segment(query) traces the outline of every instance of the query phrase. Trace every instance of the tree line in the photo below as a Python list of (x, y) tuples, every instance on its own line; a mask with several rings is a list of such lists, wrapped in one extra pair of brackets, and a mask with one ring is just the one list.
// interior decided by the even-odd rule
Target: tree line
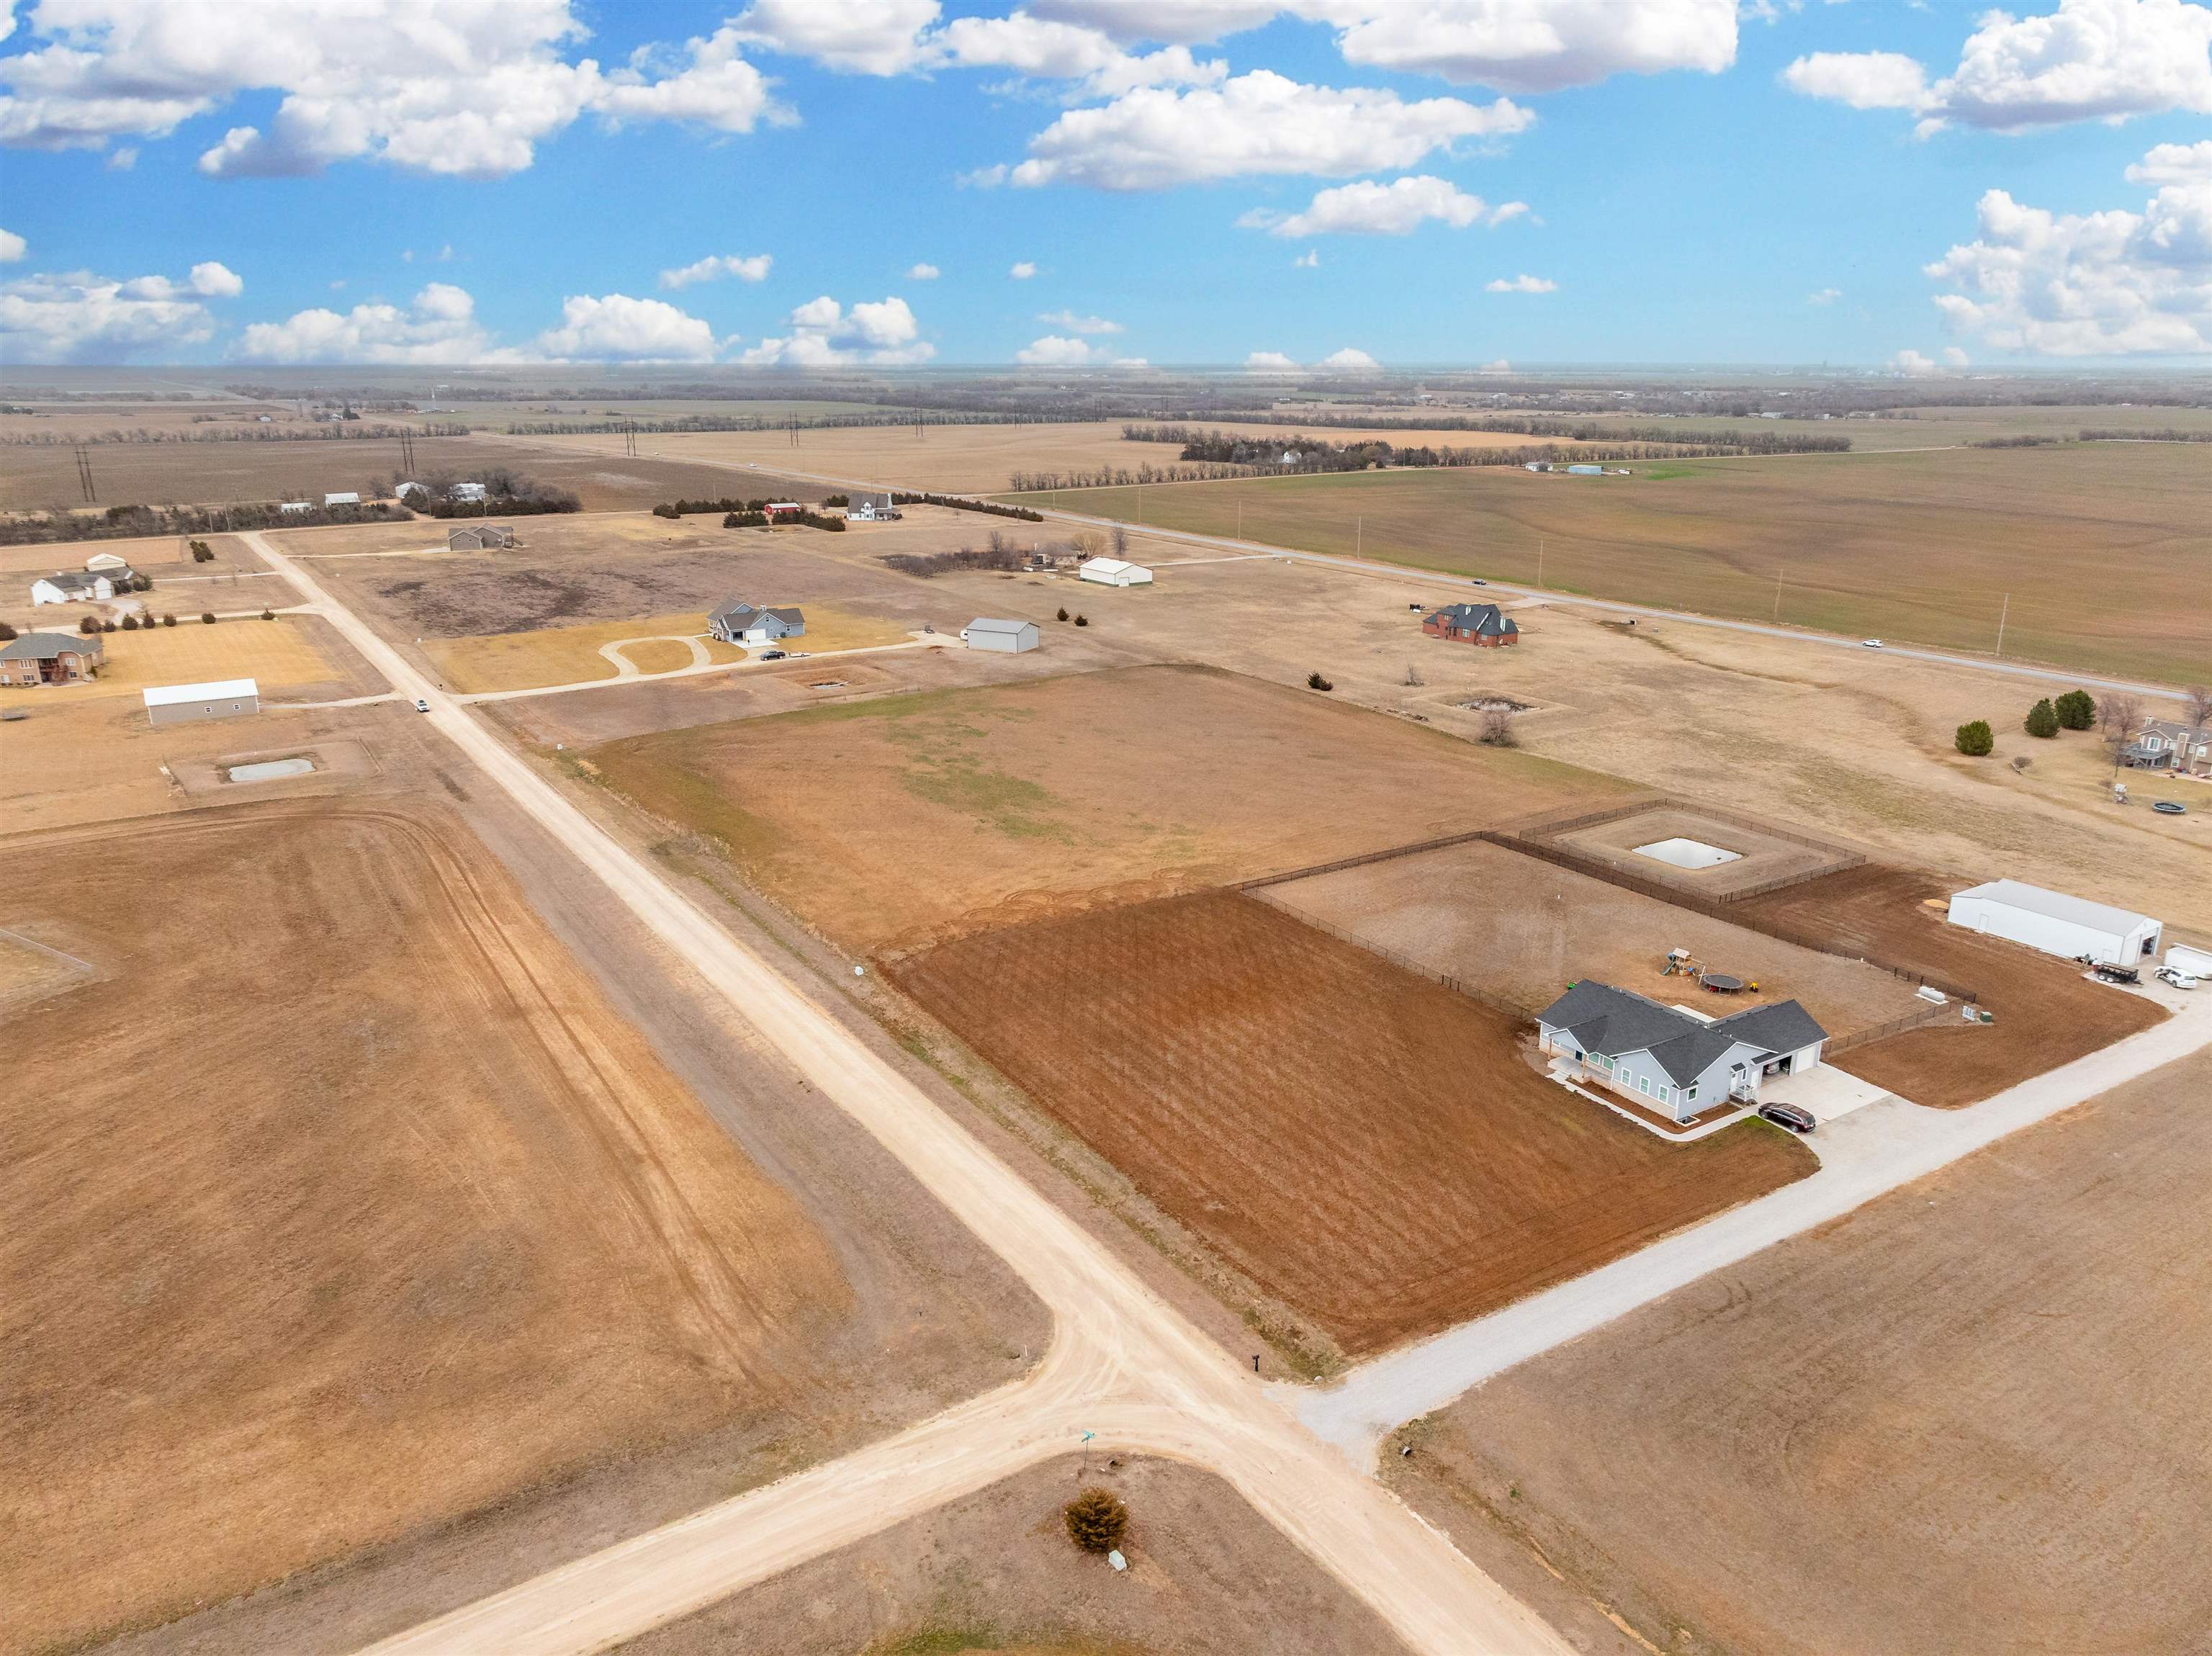
[[(1254, 424), (1322, 428), (1396, 431), (1456, 430), (1487, 432), (1565, 440), (1579, 443), (1652, 444), (1707, 449), (1716, 455), (1849, 452), (1852, 440), (1846, 434), (1759, 430), (1741, 432), (1660, 426), (1628, 427), (1586, 420), (1536, 416), (1439, 416), (1415, 420), (1322, 415), (1292, 420), (1262, 414), (1242, 416)], [(1235, 437), (1219, 431), (1187, 425), (1128, 423), (1121, 428), (1126, 440), (1209, 445), (1224, 440), (1294, 449), (1318, 440)]]
[(57, 446), (252, 442), (289, 442), (391, 440), (404, 435), (428, 438), (467, 436), (472, 428), (465, 424), (435, 424), (421, 427), (331, 423), (306, 425), (216, 427), (168, 431), (112, 428), (102, 433), (74, 434), (40, 432), (0, 434), (0, 445), (21, 446)]
[(44, 543), (82, 540), (228, 532), (236, 531), (404, 521), (410, 515), (398, 505), (374, 500), (359, 506), (312, 507), (305, 512), (284, 513), (276, 502), (237, 504), (216, 507), (119, 506), (95, 514), (56, 511), (41, 517), (0, 518), (0, 545)]
[(892, 491), (893, 505), (924, 504), (1033, 522), (1043, 522), (1042, 514), (1031, 509), (969, 498), (925, 493)]

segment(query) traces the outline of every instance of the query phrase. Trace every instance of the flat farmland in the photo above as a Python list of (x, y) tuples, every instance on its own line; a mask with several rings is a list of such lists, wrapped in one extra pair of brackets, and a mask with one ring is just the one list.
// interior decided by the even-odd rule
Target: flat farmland
[(633, 620), (577, 623), (530, 631), (430, 640), (422, 648), (449, 688), (463, 694), (515, 689), (595, 680), (614, 681), (621, 674), (616, 664), (601, 652), (603, 646), (629, 641), (626, 654), (640, 671), (656, 671), (690, 664), (693, 652), (678, 640), (697, 638), (713, 661), (730, 663), (744, 659), (744, 650), (706, 637), (705, 611), (643, 616)]
[[(1494, 845), (1478, 841), (1267, 887), (1267, 900), (1525, 1008), (1532, 1016), (1577, 980), (1591, 977), (1666, 1003), (1683, 1003), (1714, 1016), (1785, 998), (1798, 998), (1832, 1037), (1882, 1024), (1921, 1009), (1911, 986), (1877, 968), (1775, 939)], [(1704, 993), (1691, 979), (1662, 976), (1667, 952), (1682, 946), (1711, 968), (1757, 981), (1758, 992), (1726, 998)]]
[(653, 816), (711, 837), (766, 891), (848, 949), (893, 951), (1037, 916), (1189, 890), (1626, 793), (1613, 779), (1520, 754), (1480, 749), (1316, 695), (1198, 667), (1146, 666), (822, 707), (775, 716), (672, 730), (594, 745), (581, 756), (603, 781)]
[(971, 936), (890, 965), (893, 980), (1172, 1216), (1273, 1295), (1317, 1322), (1348, 1353), (1368, 1353), (1488, 1311), (1812, 1172), (1812, 1152), (1778, 1130), (1750, 1121), (1691, 1144), (1670, 1144), (1548, 1082), (1522, 1057), (1517, 1022), (1246, 896), (1209, 893)]
[(1925, 901), (1945, 896), (1960, 884), (1912, 871), (1869, 864), (1826, 876), (1737, 904), (1748, 917), (1790, 927), (1893, 964), (1972, 988), (1997, 1022), (1986, 1027), (1946, 1022), (1877, 1040), (1849, 1053), (1850, 1072), (1919, 1104), (1942, 1108), (1968, 1105), (2160, 1022), (2166, 1015), (2155, 1003), (2085, 979), (2077, 965), (1954, 926)]
[(9, 1490), (9, 1546), (0, 1550), (1, 1650), (56, 1649), (177, 1615), (303, 1569), (472, 1516), (554, 1479), (737, 1423), (782, 1418), (822, 1380), (809, 1353), (852, 1303), (836, 1253), (819, 1232), (738, 1150), (549, 934), (467, 828), (444, 814), (317, 800), (11, 839), (0, 925), (88, 962), (101, 981), (52, 993), (0, 1019), (10, 1081), (0, 1106), (0, 1289), (12, 1313), (0, 1336), (0, 1487)]
[(2212, 1337), (2212, 1255), (2186, 1241), (2212, 1228), (2212, 1056), (2199, 1052), (1506, 1372), (1405, 1434), (1420, 1450), (1410, 1461), (1385, 1455), (1398, 1489), (1438, 1523), (1501, 1526), (1638, 1630), (1646, 1649), (1768, 1656), (2179, 1656), (2207, 1649), (2212, 1577), (2203, 1566), (2206, 1513), (2212, 1511), (2212, 1390), (2203, 1380)]
[[(9, 704), (38, 709), (127, 696), (135, 705), (147, 687), (254, 677), (264, 696), (328, 690), (334, 698), (385, 688), (362, 662), (355, 665), (351, 650), (319, 616), (284, 615), (265, 622), (252, 616), (233, 617), (206, 627), (194, 612), (179, 615), (179, 625), (104, 634), (105, 662), (95, 679), (79, 684), (9, 689)], [(159, 591), (144, 596), (150, 604), (162, 599)], [(288, 585), (281, 597), (293, 596)]]
[(2184, 682), (2212, 680), (2212, 608), (2203, 601), (2212, 569), (2212, 452), (2203, 446), (2102, 444), (2050, 449), (1972, 450), (1648, 463), (1627, 478), (1573, 478), (1498, 468), (1395, 471), (1146, 487), (1140, 506), (1134, 488), (1060, 492), (1060, 509), (1218, 536), (1243, 533), (1247, 540), (1522, 582), (1543, 581), (1558, 590), (1765, 622), (1778, 612), (1784, 623), (1976, 652), (1992, 651), (2006, 594), (2005, 655), (2126, 677)]

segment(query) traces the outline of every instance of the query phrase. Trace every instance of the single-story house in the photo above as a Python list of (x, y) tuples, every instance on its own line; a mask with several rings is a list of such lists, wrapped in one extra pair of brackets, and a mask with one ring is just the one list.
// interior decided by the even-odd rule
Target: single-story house
[(357, 506), (361, 504), (361, 497), (357, 490), (325, 493), (323, 503), (325, 508), (338, 506)]
[(33, 631), (0, 646), (0, 685), (25, 686), (82, 682), (92, 678), (104, 662), (104, 645), (100, 637)]
[(447, 493), (450, 500), (459, 502), (482, 502), (487, 500), (487, 487), (480, 482), (462, 482), (452, 485)]
[(727, 643), (750, 645), (768, 643), (805, 634), (803, 612), (799, 607), (763, 607), (732, 600), (709, 613), (708, 629), (713, 637)]
[(2122, 755), (2123, 761), (2131, 767), (2176, 771), (2198, 776), (2212, 774), (2212, 726), (2193, 727), (2175, 720), (2148, 719)]
[(514, 532), (511, 526), (479, 523), (448, 531), (448, 549), (477, 549), (512, 548), (514, 544)]
[(2001, 879), (1959, 892), (1950, 898), (1948, 917), (1952, 924), (2026, 944), (2053, 955), (2132, 966), (2157, 952), (2162, 924), (2152, 918), (2008, 879)]
[(1039, 648), (1040, 634), (1036, 623), (1017, 620), (979, 617), (972, 621), (960, 634), (961, 640), (967, 647), (1003, 652), (1022, 652)]
[(148, 688), (141, 692), (150, 722), (156, 726), (256, 713), (258, 710), (258, 683), (252, 677)]
[(1077, 571), (1079, 579), (1112, 586), (1123, 587), (1153, 583), (1154, 577), (1150, 568), (1128, 561), (1099, 555), (1080, 564)]
[(869, 522), (899, 520), (903, 517), (888, 493), (877, 494), (860, 493), (848, 496), (848, 521)]
[(1537, 1016), (1540, 1041), (1544, 1051), (1568, 1055), (1591, 1077), (1637, 1102), (1682, 1123), (1726, 1101), (1756, 1107), (1760, 1082), (1769, 1075), (1802, 1073), (1818, 1065), (1827, 1034), (1796, 999), (1756, 1006), (1711, 1022), (1612, 986), (1586, 980), (1574, 986)]
[(1443, 607), (1423, 619), (1422, 630), (1429, 636), (1468, 642), (1482, 648), (1518, 645), (1518, 623), (1504, 615), (1497, 605), (1457, 604)]
[(34, 581), (29, 590), (32, 605), (110, 601), (118, 591), (129, 591), (132, 573), (126, 564), (118, 570), (59, 571)]

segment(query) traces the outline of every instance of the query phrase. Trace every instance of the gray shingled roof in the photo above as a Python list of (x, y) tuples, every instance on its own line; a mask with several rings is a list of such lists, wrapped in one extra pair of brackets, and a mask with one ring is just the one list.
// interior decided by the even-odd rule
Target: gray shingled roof
[(1645, 1049), (1675, 1082), (1687, 1085), (1734, 1045), (1742, 1042), (1768, 1052), (1791, 1052), (1826, 1039), (1826, 1033), (1796, 999), (1753, 1007), (1707, 1024), (1687, 1014), (1613, 986), (1587, 980), (1576, 985), (1537, 1016), (1542, 1024), (1566, 1030), (1583, 1050), (1613, 1059)]
[(750, 618), (755, 612), (755, 607), (747, 603), (732, 600), (709, 612), (709, 623), (730, 622), (739, 617)]
[(100, 652), (104, 646), (100, 640), (72, 634), (47, 632), (33, 632), (0, 646), (0, 659), (43, 659), (65, 653), (92, 654)]
[(1507, 631), (1517, 632), (1517, 623), (1507, 618), (1495, 604), (1455, 604), (1443, 607), (1429, 618), (1433, 621), (1450, 620), (1462, 631), (1499, 635)]

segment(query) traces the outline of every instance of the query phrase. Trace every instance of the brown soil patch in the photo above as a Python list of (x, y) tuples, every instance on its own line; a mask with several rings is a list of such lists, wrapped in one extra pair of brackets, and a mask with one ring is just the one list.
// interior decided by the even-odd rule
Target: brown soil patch
[(10, 1063), (0, 1127), (0, 1293), (14, 1315), (0, 1339), (0, 1485), (11, 1495), (0, 1595), (11, 1608), (0, 1649), (40, 1649), (155, 1620), (489, 1507), (564, 1473), (782, 1408), (805, 1384), (803, 1343), (850, 1300), (834, 1255), (793, 1203), (748, 1162), (524, 907), (507, 877), (452, 819), (318, 802), (11, 842), (6, 917), (70, 916), (70, 950), (110, 974), (110, 987), (65, 993), (0, 1024)]
[(1613, 794), (1611, 780), (1522, 755), (1483, 751), (1316, 696), (1200, 668), (1146, 667), (808, 709), (780, 717), (666, 731), (595, 747), (586, 755), (605, 780), (650, 813), (714, 837), (763, 888), (848, 947), (871, 951), (915, 947), (954, 934), (1050, 913), (1211, 886)]
[[(1019, 1656), (1368, 1656), (1404, 1648), (1389, 1629), (1212, 1475), (1171, 1461), (1134, 1458), (1109, 1469), (1098, 1456), (1085, 1465), (1073, 1456), (1038, 1467), (788, 1573), (623, 1647), (626, 1656), (706, 1656), (769, 1650), (787, 1656), (960, 1656), (971, 1652)], [(1097, 1484), (1112, 1488), (1130, 1507), (1126, 1574), (1068, 1544), (1060, 1509), (1079, 1489)]]
[[(1809, 877), (1847, 865), (1853, 853), (1806, 846), (1742, 823), (1691, 809), (1661, 807), (1614, 821), (1548, 837), (1563, 849), (1615, 867), (1632, 877), (1717, 899), (1773, 881)], [(1637, 848), (1679, 836), (1738, 853), (1738, 860), (1696, 870), (1681, 869), (1639, 852)]]
[(1668, 1145), (1542, 1078), (1522, 1056), (1516, 1022), (1247, 897), (1209, 894), (969, 937), (891, 967), (894, 980), (1170, 1213), (1352, 1351), (1371, 1351), (1488, 1311), (1811, 1172), (1813, 1155), (1778, 1131), (1753, 1122), (1689, 1145)]
[(1748, 915), (1832, 940), (1841, 948), (1970, 987), (1997, 1022), (1989, 1027), (1941, 1022), (1854, 1048), (1847, 1059), (1850, 1071), (1915, 1102), (1939, 1108), (1969, 1105), (2161, 1021), (2165, 1011), (2148, 1000), (2082, 980), (2080, 968), (2018, 945), (1955, 927), (1922, 902), (1957, 888), (1932, 876), (1871, 864), (1742, 901)]
[[(1267, 899), (1534, 1013), (1577, 980), (1592, 978), (1717, 1016), (1763, 1003), (1797, 998), (1833, 1037), (1887, 1022), (1921, 1009), (1911, 986), (1880, 968), (1769, 937), (1498, 846), (1480, 841), (1265, 888)], [(1711, 969), (1756, 981), (1759, 991), (1726, 997), (1705, 993), (1693, 980), (1662, 975), (1668, 950), (1680, 946)]]
[(1487, 1520), (1533, 1544), (1595, 1599), (1618, 1607), (1652, 1645), (1695, 1656), (1756, 1651), (1765, 1656), (2113, 1656), (2203, 1651), (2212, 1617), (2212, 1574), (2203, 1569), (2204, 1514), (2212, 1509), (2212, 1393), (2203, 1380), (2212, 1319), (2212, 1253), (2178, 1241), (2212, 1228), (2212, 1112), (2175, 1106), (2212, 1095), (2212, 1054), (2196, 1053), (1496, 1378), (1412, 1433), (1420, 1443), (1401, 1485), (1431, 1517), (1456, 1529)]

